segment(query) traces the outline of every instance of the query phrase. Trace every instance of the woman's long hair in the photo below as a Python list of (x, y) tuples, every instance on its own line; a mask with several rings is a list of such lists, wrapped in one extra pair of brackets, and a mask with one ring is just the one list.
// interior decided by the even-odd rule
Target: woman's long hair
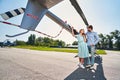
[[(84, 33), (82, 33), (82, 36), (86, 38), (86, 34)], [(84, 29), (80, 29), (79, 33), (81, 33), (82, 30), (84, 30)], [(87, 43), (87, 38), (86, 41)]]
[[(82, 33), (82, 36), (86, 36), (86, 34), (84, 33)], [(82, 30), (84, 30), (84, 29), (80, 29), (79, 33), (81, 33)]]

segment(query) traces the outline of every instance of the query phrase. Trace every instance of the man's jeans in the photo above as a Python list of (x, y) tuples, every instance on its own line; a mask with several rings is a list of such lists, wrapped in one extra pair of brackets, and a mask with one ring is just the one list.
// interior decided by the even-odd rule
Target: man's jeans
[(95, 59), (94, 54), (95, 56), (95, 46), (88, 46), (89, 53), (91, 56), (91, 60), (89, 56), (88, 58), (88, 64), (94, 65)]

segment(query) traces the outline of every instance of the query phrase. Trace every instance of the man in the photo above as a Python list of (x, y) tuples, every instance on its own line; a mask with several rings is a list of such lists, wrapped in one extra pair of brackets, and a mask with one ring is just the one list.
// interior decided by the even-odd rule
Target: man
[(91, 66), (91, 68), (94, 64), (95, 56), (94, 58), (95, 52), (95, 45), (99, 42), (99, 38), (97, 33), (93, 31), (93, 26), (91, 25), (90, 24), (87, 28), (88, 32), (86, 33), (87, 39), (87, 43), (89, 51), (91, 55), (91, 60), (89, 57), (88, 60), (88, 66)]

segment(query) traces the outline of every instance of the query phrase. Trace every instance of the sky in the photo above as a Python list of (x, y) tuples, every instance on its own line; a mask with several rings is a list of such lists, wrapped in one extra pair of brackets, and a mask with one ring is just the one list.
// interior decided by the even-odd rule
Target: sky
[[(77, 0), (83, 11), (87, 19), (89, 24), (92, 24), (94, 28), (94, 31), (98, 33), (108, 34), (113, 31), (117, 29), (118, 30), (120, 30), (120, 0)], [(65, 0), (55, 6), (49, 9), (52, 12), (64, 21), (68, 21), (66, 22), (73, 26), (74, 26), (74, 28), (78, 30), (82, 28), (86, 30), (84, 31), (87, 31), (84, 23), (81, 18), (75, 10), (69, 1), (70, 0)], [(37, 38), (38, 37), (46, 37), (46, 36), (36, 33), (32, 31), (31, 31), (28, 33), (17, 37), (11, 38), (6, 37), (5, 35), (7, 34), (12, 35), (26, 31), (27, 30), (22, 29), (12, 26), (0, 23), (0, 42), (5, 40), (8, 39), (11, 41), (18, 40), (28, 41), (27, 40), (29, 35), (31, 34), (35, 34)], [(54, 36), (61, 30), (61, 27), (50, 19), (48, 17), (44, 16), (40, 23), (38, 25), (36, 29), (40, 31), (48, 34)], [(8, 11), (22, 7), (24, 7), (25, 9), (28, 0), (0, 0), (0, 14), (5, 12)], [(63, 30), (63, 31), (59, 37), (53, 39), (57, 39), (65, 41), (68, 44), (72, 44), (72, 42), (76, 40), (70, 33), (65, 30)], [(6, 21), (17, 24), (21, 24), (22, 19), (23, 15), (24, 14), (17, 16)], [(1, 18), (0, 16), (0, 20), (4, 20)]]

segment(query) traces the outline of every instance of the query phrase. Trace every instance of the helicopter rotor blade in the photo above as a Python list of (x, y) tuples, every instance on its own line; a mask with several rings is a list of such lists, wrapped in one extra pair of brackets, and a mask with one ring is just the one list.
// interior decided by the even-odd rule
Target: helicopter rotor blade
[(78, 0), (70, 0), (71, 3), (76, 10), (83, 20), (86, 26), (88, 26), (89, 25), (87, 20), (82, 10), (77, 1)]

